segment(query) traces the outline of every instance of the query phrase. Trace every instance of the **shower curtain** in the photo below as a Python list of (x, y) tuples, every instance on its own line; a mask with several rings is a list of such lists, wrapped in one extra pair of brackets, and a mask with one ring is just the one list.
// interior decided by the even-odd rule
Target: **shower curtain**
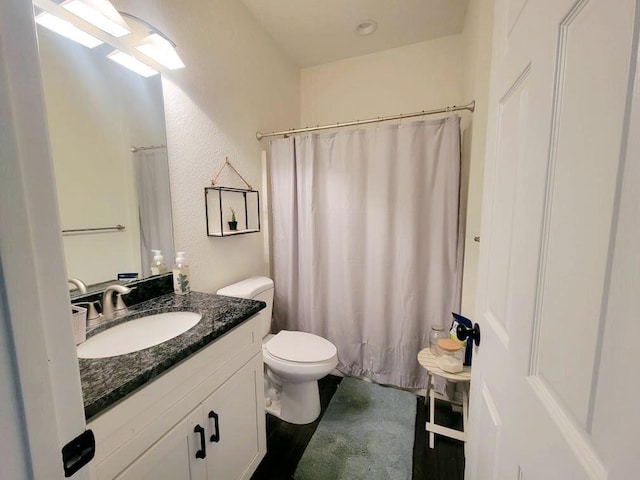
[(459, 117), (321, 135), (313, 134), (271, 141), (269, 166), (272, 209), (272, 272), (275, 284), (274, 320), (277, 329), (301, 330), (325, 337), (337, 346), (340, 369), (344, 374), (367, 377), (378, 383), (408, 388), (425, 388), (427, 376), (416, 360), (417, 351), (427, 347), (431, 325), (450, 326), (452, 311), (459, 311), (460, 299), (462, 254), (462, 236), (459, 231), (460, 140)]
[(168, 265), (172, 264), (174, 249), (169, 178), (168, 159), (166, 147), (150, 150), (144, 150), (134, 153), (134, 167), (139, 214), (141, 267), (141, 278), (149, 276), (151, 260), (151, 249), (161, 249)]

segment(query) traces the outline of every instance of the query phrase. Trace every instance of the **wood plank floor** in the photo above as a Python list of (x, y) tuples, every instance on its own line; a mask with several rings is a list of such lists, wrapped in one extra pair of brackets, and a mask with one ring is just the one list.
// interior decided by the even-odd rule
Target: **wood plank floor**
[[(418, 396), (417, 403), (416, 426), (413, 457), (413, 475), (412, 480), (462, 480), (464, 476), (464, 442), (436, 435), (434, 449), (430, 449), (428, 445), (428, 434), (424, 427), (428, 417), (428, 411), (425, 397)], [(452, 412), (449, 403), (436, 401), (435, 415), (438, 424), (452, 428), (462, 429), (462, 414)]]
[[(330, 375), (319, 381), (321, 405), (321, 416), (310, 425), (293, 425), (282, 421), (267, 414), (267, 454), (252, 477), (252, 480), (292, 480), (296, 468), (332, 397), (342, 378)], [(424, 397), (417, 397), (417, 406), (416, 425), (413, 456), (413, 473), (412, 480), (462, 480), (464, 471), (464, 456), (463, 443), (458, 441), (436, 435), (435, 449), (428, 449), (428, 433), (423, 429), (428, 416)], [(461, 428), (461, 415), (453, 413), (447, 404), (436, 402), (436, 417), (439, 423), (454, 428)]]

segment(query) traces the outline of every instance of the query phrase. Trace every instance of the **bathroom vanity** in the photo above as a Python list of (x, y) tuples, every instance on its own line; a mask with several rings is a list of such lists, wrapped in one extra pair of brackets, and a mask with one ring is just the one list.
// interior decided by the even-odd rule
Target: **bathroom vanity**
[(155, 312), (180, 311), (196, 311), (202, 314), (200, 322), (188, 331), (159, 345), (128, 354), (102, 359), (79, 359), (88, 429), (94, 432), (96, 439), (96, 457), (90, 464), (92, 478), (97, 480), (154, 479), (249, 479), (266, 452), (261, 325), (257, 314), (265, 305), (261, 302), (193, 292), (188, 296), (165, 295), (135, 306), (132, 313), (146, 309)]

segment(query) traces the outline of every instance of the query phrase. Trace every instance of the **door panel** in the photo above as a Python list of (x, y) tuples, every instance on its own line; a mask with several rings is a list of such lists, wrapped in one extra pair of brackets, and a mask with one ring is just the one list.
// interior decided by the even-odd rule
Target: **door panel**
[(636, 333), (640, 308), (640, 296), (637, 289), (640, 284), (640, 256), (638, 252), (638, 240), (640, 236), (640, 222), (638, 218), (638, 206), (640, 202), (640, 127), (640, 74), (636, 72), (626, 153), (621, 178), (621, 191), (619, 214), (615, 231), (615, 250), (613, 255), (608, 298), (602, 332), (602, 348), (598, 355), (602, 358), (595, 369), (596, 383), (591, 436), (601, 455), (607, 462), (608, 480), (637, 478), (640, 468), (637, 437), (640, 428), (640, 416), (636, 412), (635, 401), (640, 395), (640, 386), (634, 373), (638, 355), (638, 339)]
[[(541, 375), (570, 411), (583, 429), (587, 427), (593, 368), (602, 306), (617, 177), (623, 116), (611, 116), (611, 112), (624, 112), (629, 50), (612, 49), (608, 31), (601, 27), (613, 10), (608, 3), (583, 0), (577, 3), (559, 27), (559, 49), (557, 57), (553, 129), (550, 157), (550, 199), (546, 206), (543, 245), (539, 321), (539, 352), (531, 374)], [(572, 344), (572, 355), (566, 356), (566, 340), (574, 337), (579, 331), (580, 341)], [(589, 68), (589, 64), (598, 65), (598, 69)], [(593, 92), (608, 92), (597, 95)]]
[(527, 0), (510, 0), (508, 6), (508, 11), (507, 24), (508, 26), (507, 31), (510, 32), (514, 29), (515, 25), (527, 2)]
[(613, 464), (608, 462), (602, 438), (592, 436), (592, 425), (602, 425), (596, 414), (596, 398), (604, 398), (598, 380), (603, 378), (601, 359), (607, 309), (614, 244), (612, 240), (618, 214), (620, 163), (624, 150), (626, 104), (630, 100), (628, 92), (636, 12), (635, 0), (619, 0), (613, 5), (607, 0), (497, 0), (487, 142), (484, 202), (476, 320), (482, 325), (482, 345), (475, 350), (471, 389), (467, 479), (508, 478), (547, 479), (605, 478)]
[(496, 162), (496, 171), (494, 187), (493, 211), (491, 221), (491, 237), (488, 276), (492, 281), (488, 284), (487, 305), (487, 313), (501, 326), (496, 329), (505, 344), (508, 344), (509, 318), (506, 314), (513, 257), (513, 225), (518, 188), (521, 178), (521, 164), (524, 160), (523, 155), (526, 151), (526, 145), (524, 144), (527, 118), (528, 86), (527, 82), (529, 71), (528, 66), (509, 88), (499, 104)]
[[(249, 478), (266, 452), (266, 440), (264, 434), (265, 413), (264, 408), (263, 373), (262, 353), (261, 352), (250, 361), (213, 393), (203, 404), (204, 416), (209, 417), (209, 412), (214, 412), (218, 419), (218, 430), (215, 429), (215, 420), (211, 418), (207, 427), (207, 458), (208, 478), (213, 480), (240, 479)], [(220, 438), (216, 441), (210, 441), (210, 434), (218, 433)]]
[(480, 405), (479, 416), (480, 421), (479, 430), (479, 438), (481, 438), (480, 453), (478, 456), (478, 464), (476, 468), (477, 478), (486, 479), (496, 478), (496, 452), (502, 423), (497, 409), (487, 385), (485, 383), (481, 391), (482, 397)]
[(200, 448), (200, 435), (193, 430), (196, 425), (202, 425), (202, 411), (200, 405), (151, 447), (137, 460), (116, 478), (122, 480), (206, 480), (206, 459), (196, 458), (196, 453)]

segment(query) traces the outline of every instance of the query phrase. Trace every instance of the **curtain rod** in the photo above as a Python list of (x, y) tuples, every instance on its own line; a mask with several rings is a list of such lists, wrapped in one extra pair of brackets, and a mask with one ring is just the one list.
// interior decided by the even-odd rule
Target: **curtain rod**
[(435, 114), (448, 113), (457, 111), (468, 110), (474, 113), (475, 105), (475, 101), (471, 101), (469, 104), (460, 106), (455, 105), (433, 110), (423, 111), (406, 114), (402, 114), (390, 116), (373, 118), (364, 120), (359, 120), (342, 123), (339, 122), (334, 124), (320, 126), (286, 130), (277, 132), (265, 133), (257, 132), (256, 137), (259, 141), (267, 137), (283, 135), (287, 135), (336, 128), (353, 126), (394, 120)]
[(153, 149), (157, 149), (166, 148), (166, 145), (152, 146), (154, 145), (147, 147), (142, 146), (140, 147), (132, 146), (130, 149), (131, 152), (135, 153), (139, 151), (149, 150)]

